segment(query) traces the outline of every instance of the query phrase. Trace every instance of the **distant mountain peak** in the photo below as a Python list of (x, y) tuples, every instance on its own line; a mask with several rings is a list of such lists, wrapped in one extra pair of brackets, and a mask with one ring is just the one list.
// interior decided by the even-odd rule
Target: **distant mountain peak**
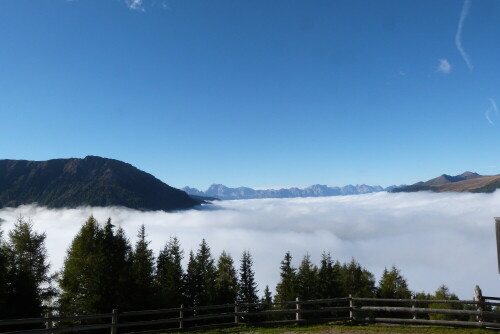
[(285, 198), (308, 197), (317, 197), (332, 196), (349, 195), (364, 194), (373, 192), (386, 191), (392, 190), (395, 186), (384, 188), (380, 186), (358, 185), (349, 185), (342, 187), (332, 187), (321, 184), (316, 184), (303, 188), (294, 187), (277, 189), (256, 189), (245, 187), (230, 188), (221, 184), (213, 184), (204, 192), (195, 188), (185, 187), (182, 189), (189, 194), (196, 196), (201, 196), (217, 198), (223, 200), (249, 199), (270, 198)]
[(473, 172), (467, 171), (459, 175), (452, 176), (445, 174), (425, 182), (419, 182), (412, 185), (399, 187), (392, 190), (392, 192), (405, 192), (428, 191), (443, 192), (447, 191), (456, 192), (491, 192), (500, 187), (500, 175), (493, 176), (483, 175)]

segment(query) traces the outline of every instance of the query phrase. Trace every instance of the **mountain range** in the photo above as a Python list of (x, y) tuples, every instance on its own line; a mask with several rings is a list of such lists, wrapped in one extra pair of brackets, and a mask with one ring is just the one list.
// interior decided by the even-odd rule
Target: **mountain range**
[(169, 211), (183, 209), (188, 209), (200, 204), (199, 200), (194, 199), (181, 190), (171, 187), (149, 174), (127, 163), (121, 161), (93, 156), (88, 156), (83, 159), (55, 159), (46, 161), (0, 160), (0, 207), (15, 207), (25, 204), (35, 204), (52, 208), (87, 206), (121, 206), (141, 210), (160, 210)]
[(384, 188), (380, 186), (358, 185), (349, 185), (341, 187), (335, 186), (332, 187), (318, 184), (303, 188), (291, 187), (293, 188), (271, 189), (259, 190), (247, 187), (241, 187), (233, 188), (227, 187), (221, 184), (213, 184), (205, 191), (201, 191), (195, 188), (185, 187), (181, 189), (187, 193), (194, 196), (209, 197), (216, 198), (222, 200), (252, 199), (267, 198), (285, 198), (308, 197), (340, 196), (345, 195), (353, 195), (370, 193), (384, 191), (391, 191), (395, 186)]
[(500, 175), (482, 175), (468, 171), (459, 175), (452, 176), (445, 174), (429, 180), (425, 182), (421, 181), (411, 185), (398, 187), (392, 190), (392, 192), (412, 192), (423, 191), (446, 192), (464, 192), (487, 193), (493, 192), (500, 187)]

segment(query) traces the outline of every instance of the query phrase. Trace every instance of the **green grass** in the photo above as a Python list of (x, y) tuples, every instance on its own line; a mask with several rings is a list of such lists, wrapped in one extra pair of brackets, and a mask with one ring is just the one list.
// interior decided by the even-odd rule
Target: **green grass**
[(428, 333), (449, 334), (455, 333), (460, 334), (480, 334), (485, 333), (491, 334), (493, 330), (481, 329), (461, 329), (441, 327), (391, 326), (354, 326), (342, 324), (326, 324), (324, 325), (305, 325), (307, 326), (292, 325), (284, 327), (259, 327), (243, 326), (221, 329), (214, 329), (210, 330), (189, 332), (199, 334), (199, 333), (212, 334), (218, 333), (235, 334), (265, 334), (267, 333), (274, 334), (311, 333), (330, 333), (361, 334), (384, 333), (413, 333), (424, 334)]

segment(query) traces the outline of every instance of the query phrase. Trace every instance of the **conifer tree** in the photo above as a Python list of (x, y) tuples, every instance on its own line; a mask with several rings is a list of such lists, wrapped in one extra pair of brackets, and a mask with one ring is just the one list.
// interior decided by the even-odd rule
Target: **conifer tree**
[(4, 231), (0, 230), (0, 319), (3, 319), (7, 317), (8, 297), (8, 256), (7, 247), (5, 241), (3, 237), (3, 232)]
[(303, 259), (297, 273), (297, 296), (302, 300), (307, 300), (314, 299), (318, 298), (318, 282), (319, 284), (318, 275), (318, 270), (316, 266), (311, 263), (309, 254), (306, 254)]
[(257, 303), (259, 299), (257, 293), (257, 284), (255, 281), (253, 267), (253, 260), (251, 255), (249, 251), (244, 251), (241, 258), (240, 264), (239, 279), (238, 283), (239, 289), (239, 301), (243, 303)]
[(266, 304), (271, 304), (272, 302), (272, 294), (270, 290), (268, 285), (267, 284), (264, 290), (264, 294), (262, 298), (261, 299), (261, 303)]
[(347, 296), (350, 294), (354, 297), (362, 297), (369, 298), (374, 297), (375, 293), (375, 280), (373, 274), (364, 268), (358, 263), (353, 259), (349, 264), (343, 264), (340, 268), (340, 274), (339, 276), (343, 294)]
[(6, 316), (19, 318), (38, 317), (42, 315), (43, 306), (43, 302), (48, 300), (55, 295), (55, 291), (51, 286), (52, 277), (49, 273), (50, 266), (47, 257), (47, 251), (45, 245), (46, 233), (38, 233), (34, 231), (31, 221), (26, 221), (23, 217), (19, 217), (13, 228), (9, 233), (9, 239), (7, 247), (5, 261), (7, 265), (6, 278), (8, 283)]
[(287, 252), (284, 258), (281, 262), (280, 282), (277, 285), (276, 290), (275, 301), (280, 302), (293, 301), (297, 296), (296, 286), (297, 284), (297, 278), (296, 269), (292, 265), (292, 257), (290, 253), (291, 252)]
[(379, 285), (377, 293), (378, 297), (383, 298), (406, 299), (411, 298), (411, 292), (408, 287), (406, 280), (399, 271), (394, 265), (389, 272), (386, 267), (379, 282)]
[(216, 268), (214, 262), (215, 262), (211, 254), (210, 248), (204, 238), (196, 255), (197, 275), (199, 278), (199, 285), (200, 289), (198, 295), (198, 305), (209, 305), (213, 304), (215, 295), (215, 288)]
[(187, 300), (191, 305), (198, 306), (209, 305), (213, 303), (215, 299), (215, 287), (216, 269), (213, 258), (212, 258), (209, 247), (204, 238), (195, 256), (191, 251), (186, 276), (186, 288)]
[(263, 310), (270, 310), (272, 307), (271, 302), (272, 304), (272, 294), (270, 290), (268, 285), (267, 284), (264, 290), (264, 293), (261, 299), (261, 303), (263, 304), (261, 308)]
[(150, 241), (146, 241), (146, 233), (144, 223), (140, 228), (137, 235), (138, 239), (135, 245), (134, 251), (132, 255), (132, 270), (131, 268), (133, 283), (133, 288), (131, 294), (133, 309), (138, 310), (151, 309), (154, 305), (154, 283), (153, 279), (154, 275), (154, 263), (155, 259), (152, 251), (149, 247)]
[(322, 256), (319, 270), (318, 271), (318, 294), (320, 298), (324, 298), (326, 299), (340, 297), (344, 297), (340, 295), (339, 278), (338, 276), (340, 267), (338, 263), (334, 263), (329, 253), (323, 253)]
[[(450, 292), (448, 287), (443, 284), (436, 290), (433, 296), (431, 296), (431, 300), (459, 300), (456, 294)], [(454, 309), (458, 310), (462, 309), (462, 305), (458, 304), (433, 303), (429, 305), (429, 308), (438, 309)], [(429, 318), (432, 320), (466, 320), (464, 319), (460, 319), (460, 316), (455, 315), (441, 314), (429, 314)]]
[(199, 278), (197, 274), (197, 266), (195, 256), (192, 249), (189, 254), (189, 258), (185, 277), (184, 294), (184, 300), (188, 306), (193, 306), (197, 305), (197, 301), (199, 284)]
[(129, 241), (121, 227), (114, 231), (115, 226), (111, 222), (109, 217), (102, 231), (102, 248), (104, 264), (102, 266), (101, 284), (102, 288), (100, 293), (102, 294), (102, 308), (107, 310), (119, 307), (122, 310), (130, 310), (132, 307), (132, 301), (130, 295), (122, 293), (125, 291), (131, 291), (133, 279), (131, 270), (132, 260), (132, 249)]
[(65, 315), (74, 315), (110, 312), (111, 309), (129, 310), (131, 306), (129, 296), (123, 291), (131, 291), (131, 247), (122, 229), (116, 232), (109, 219), (103, 229), (92, 215), (84, 224), (73, 240), (66, 256), (59, 280), (59, 285), (61, 289), (61, 293), (59, 301), (61, 313)]
[(231, 256), (223, 250), (218, 260), (216, 277), (215, 284), (216, 295), (215, 300), (215, 304), (225, 304), (234, 303), (238, 295), (238, 283), (236, 275), (236, 271), (234, 267), (234, 262)]
[(159, 254), (157, 261), (156, 277), (157, 289), (159, 296), (159, 308), (166, 308), (179, 307), (184, 301), (183, 293), (184, 287), (184, 271), (182, 267), (183, 252), (181, 248), (180, 243), (177, 237), (171, 237)]

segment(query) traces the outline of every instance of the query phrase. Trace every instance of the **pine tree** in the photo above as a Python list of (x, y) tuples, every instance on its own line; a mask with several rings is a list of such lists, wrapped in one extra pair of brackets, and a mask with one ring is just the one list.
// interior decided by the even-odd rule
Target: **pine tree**
[(239, 279), (238, 283), (239, 289), (239, 298), (238, 298), (241, 303), (257, 303), (259, 299), (257, 293), (257, 284), (254, 277), (254, 272), (252, 268), (253, 264), (253, 260), (251, 255), (249, 251), (244, 251), (241, 258), (240, 264)]
[(52, 278), (49, 273), (50, 266), (48, 262), (45, 241), (46, 237), (45, 233), (38, 233), (34, 231), (31, 221), (26, 221), (23, 217), (19, 217), (13, 228), (9, 233), (9, 240), (7, 245), (5, 261), (7, 265), (6, 277), (9, 287), (7, 293), (7, 311), (6, 316), (11, 318), (15, 317), (18, 318), (41, 317), (43, 308), (43, 302), (49, 300), (55, 295), (55, 291), (51, 286)]
[(276, 289), (275, 302), (283, 302), (292, 301), (296, 299), (297, 295), (296, 288), (297, 282), (297, 278), (296, 269), (291, 265), (292, 257), (290, 253), (291, 252), (287, 252), (284, 258), (281, 263), (280, 281), (277, 285)]
[(309, 300), (318, 298), (318, 285), (319, 281), (318, 276), (318, 270), (316, 266), (312, 264), (310, 260), (310, 255), (306, 254), (303, 259), (297, 273), (297, 296), (302, 300)]
[(59, 285), (62, 291), (59, 300), (61, 313), (65, 315), (74, 315), (110, 312), (111, 309), (129, 310), (131, 306), (129, 296), (123, 291), (131, 291), (131, 247), (122, 229), (116, 232), (109, 219), (103, 229), (92, 215), (90, 216), (73, 240), (68, 250), (60, 276)]
[(196, 255), (197, 272), (200, 279), (200, 290), (198, 295), (198, 299), (199, 305), (209, 305), (213, 304), (215, 295), (215, 286), (216, 268), (214, 262), (215, 262), (211, 254), (210, 248), (204, 238)]
[(215, 304), (225, 304), (234, 303), (237, 297), (238, 293), (238, 283), (236, 275), (236, 271), (234, 267), (234, 262), (231, 256), (223, 250), (218, 260), (216, 277), (215, 284), (216, 295), (215, 300)]
[[(456, 294), (450, 292), (448, 287), (443, 284), (436, 290), (433, 296), (431, 296), (431, 300), (459, 300)], [(462, 309), (462, 305), (458, 304), (433, 303), (429, 305), (429, 308), (438, 309), (454, 309), (458, 310)], [(432, 320), (466, 320), (464, 319), (460, 319), (460, 316), (444, 314), (429, 314), (429, 318)]]
[(185, 277), (184, 294), (184, 300), (188, 306), (193, 306), (197, 305), (198, 301), (199, 278), (197, 271), (197, 265), (196, 261), (195, 256), (192, 249), (189, 254), (189, 258)]
[(362, 297), (369, 298), (374, 297), (375, 291), (375, 280), (373, 274), (367, 270), (361, 267), (362, 266), (353, 259), (349, 264), (343, 264), (340, 268), (340, 274), (339, 276), (343, 294), (346, 295), (351, 295), (354, 297)]
[(264, 290), (264, 294), (262, 298), (261, 299), (261, 303), (266, 304), (271, 304), (272, 302), (272, 294), (270, 290), (268, 285), (266, 285), (266, 288)]
[(186, 293), (187, 301), (192, 305), (197, 306), (201, 306), (213, 304), (215, 297), (215, 287), (216, 269), (214, 264), (214, 260), (211, 255), (209, 247), (204, 238), (195, 256), (191, 251), (186, 276)]
[(379, 286), (377, 295), (381, 298), (406, 299), (411, 298), (411, 292), (408, 287), (406, 280), (401, 274), (399, 270), (394, 266), (389, 271), (385, 268), (382, 276), (379, 282)]
[(138, 238), (132, 256), (132, 269), (133, 289), (130, 293), (134, 310), (140, 310), (149, 309), (154, 307), (154, 283), (153, 279), (154, 275), (154, 265), (155, 259), (152, 251), (149, 247), (150, 241), (146, 241), (146, 235), (145, 226), (141, 225), (137, 236)]
[(326, 299), (340, 297), (345, 297), (340, 295), (339, 278), (339, 270), (340, 266), (332, 261), (331, 255), (328, 253), (323, 253), (322, 256), (320, 267), (318, 271), (318, 294), (320, 298), (324, 298)]
[(106, 297), (101, 295), (103, 287), (101, 272), (106, 266), (102, 243), (103, 237), (103, 232), (96, 219), (92, 215), (82, 227), (77, 235), (73, 240), (71, 245), (67, 252), (59, 284), (62, 291), (59, 302), (62, 314), (67, 315), (74, 315), (105, 312), (110, 311), (102, 305), (103, 301)]
[(184, 271), (182, 267), (183, 252), (181, 248), (179, 240), (175, 237), (171, 237), (159, 254), (157, 261), (156, 277), (157, 289), (159, 296), (159, 308), (168, 308), (179, 307), (184, 301), (183, 295), (184, 285)]
[(114, 231), (115, 226), (111, 223), (111, 219), (108, 219), (102, 231), (102, 241), (103, 262), (101, 280), (102, 280), (100, 293), (102, 296), (102, 308), (108, 310), (118, 308), (123, 311), (132, 309), (132, 302), (130, 296), (122, 292), (124, 291), (131, 291), (133, 278), (131, 270), (132, 260), (132, 249), (129, 241), (121, 227)]
[(0, 319), (5, 319), (8, 314), (8, 291), (9, 287), (8, 280), (8, 249), (5, 241), (3, 237), (3, 232), (4, 231), (0, 230)]

